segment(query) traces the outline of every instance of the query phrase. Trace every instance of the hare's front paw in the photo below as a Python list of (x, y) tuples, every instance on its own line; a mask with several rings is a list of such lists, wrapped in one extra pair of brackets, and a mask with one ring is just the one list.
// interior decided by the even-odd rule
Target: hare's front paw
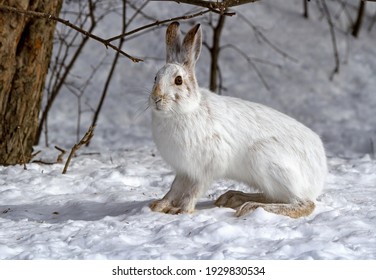
[(151, 210), (156, 212), (160, 212), (168, 214), (178, 214), (191, 213), (194, 211), (192, 210), (185, 209), (182, 207), (177, 207), (173, 206), (171, 202), (167, 200), (163, 199), (159, 200), (157, 200), (151, 203), (150, 206)]

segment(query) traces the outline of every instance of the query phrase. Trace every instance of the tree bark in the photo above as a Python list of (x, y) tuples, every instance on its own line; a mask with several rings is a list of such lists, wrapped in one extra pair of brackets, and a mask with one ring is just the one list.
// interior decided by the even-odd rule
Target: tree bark
[(303, 17), (307, 19), (309, 18), (308, 2), (310, 0), (303, 0)]
[(210, 77), (210, 82), (209, 89), (214, 92), (217, 92), (218, 88), (218, 82), (217, 84), (218, 74), (218, 67), (220, 47), (220, 41), (222, 32), (225, 22), (226, 15), (219, 15), (218, 23), (217, 24), (213, 29), (213, 39), (212, 46), (210, 49), (211, 58)]
[(352, 34), (354, 37), (358, 37), (362, 24), (363, 19), (365, 11), (366, 3), (366, 1), (364, 1), (360, 0), (358, 12), (357, 18), (355, 23), (354, 24), (352, 32)]
[[(43, 19), (37, 19), (17, 14), (0, 11), (0, 165), (8, 165), (26, 163), (31, 159), (32, 149), (36, 133), (44, 84), (52, 51), (53, 39), (53, 34), (55, 27), (55, 22)], [(62, 5), (62, 0), (0, 0), (0, 4), (27, 10), (46, 12), (52, 14), (58, 14)]]

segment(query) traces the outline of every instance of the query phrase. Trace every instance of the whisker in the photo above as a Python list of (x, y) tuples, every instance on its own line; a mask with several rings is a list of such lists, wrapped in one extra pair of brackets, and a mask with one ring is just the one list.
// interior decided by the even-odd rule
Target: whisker
[(138, 111), (134, 118), (134, 121), (138, 120), (142, 114), (143, 115), (150, 107), (149, 104), (145, 109), (139, 110)]
[(175, 115), (179, 117), (180, 115), (178, 111), (177, 111), (172, 107), (170, 107), (169, 110), (171, 112)]
[(136, 95), (134, 94), (140, 95), (144, 95), (145, 97), (145, 95), (149, 96), (151, 91), (151, 89), (146, 87), (142, 87), (144, 88), (137, 88), (127, 89), (127, 94), (131, 94)]
[[(150, 104), (149, 104), (148, 100), (142, 104), (142, 106), (141, 106), (137, 109), (136, 114), (134, 117), (134, 121), (138, 120), (141, 116), (142, 115), (150, 108)], [(145, 104), (146, 106), (145, 108), (144, 106)]]

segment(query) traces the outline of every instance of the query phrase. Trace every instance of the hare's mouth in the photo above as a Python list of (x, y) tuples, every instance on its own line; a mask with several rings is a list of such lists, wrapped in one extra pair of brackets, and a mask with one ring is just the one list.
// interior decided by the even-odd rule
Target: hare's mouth
[(152, 105), (153, 110), (159, 113), (166, 113), (168, 110), (165, 104), (162, 104), (164, 103), (160, 101), (158, 102), (154, 102), (153, 107)]
[(160, 97), (152, 96), (151, 98), (153, 106), (151, 107), (157, 111), (165, 111), (166, 109), (165, 103), (162, 97)]
[(155, 100), (155, 104), (158, 109), (159, 109), (162, 104), (162, 98), (158, 98), (160, 99)]
[(163, 104), (162, 99), (159, 99), (154, 101), (155, 107), (154, 105), (155, 110), (160, 111), (164, 111), (164, 107)]

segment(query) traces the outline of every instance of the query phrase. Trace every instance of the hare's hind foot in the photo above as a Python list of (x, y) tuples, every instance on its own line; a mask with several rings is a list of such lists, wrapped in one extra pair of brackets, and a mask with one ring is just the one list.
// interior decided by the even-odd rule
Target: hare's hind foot
[(313, 212), (315, 208), (314, 202), (310, 201), (300, 201), (293, 203), (288, 204), (280, 203), (276, 203), (265, 197), (265, 195), (261, 193), (253, 193), (249, 194), (238, 191), (229, 191), (222, 195), (216, 200), (215, 205), (221, 207), (227, 207), (235, 209), (237, 217), (243, 216), (251, 212), (260, 207), (269, 212), (281, 215), (288, 216), (292, 218), (297, 218), (307, 216)]
[(304, 217), (310, 215), (314, 211), (315, 207), (314, 202), (310, 201), (302, 201), (295, 203), (288, 204), (276, 203), (261, 203), (249, 201), (239, 207), (236, 211), (235, 215), (238, 217), (243, 216), (253, 211), (259, 207), (263, 208), (264, 210), (275, 214), (287, 216), (293, 218), (297, 218)]
[(246, 193), (239, 191), (229, 191), (222, 195), (216, 200), (215, 205), (219, 207), (226, 207), (236, 209), (241, 206), (247, 202), (269, 203), (271, 203), (271, 201), (266, 198), (262, 193)]

